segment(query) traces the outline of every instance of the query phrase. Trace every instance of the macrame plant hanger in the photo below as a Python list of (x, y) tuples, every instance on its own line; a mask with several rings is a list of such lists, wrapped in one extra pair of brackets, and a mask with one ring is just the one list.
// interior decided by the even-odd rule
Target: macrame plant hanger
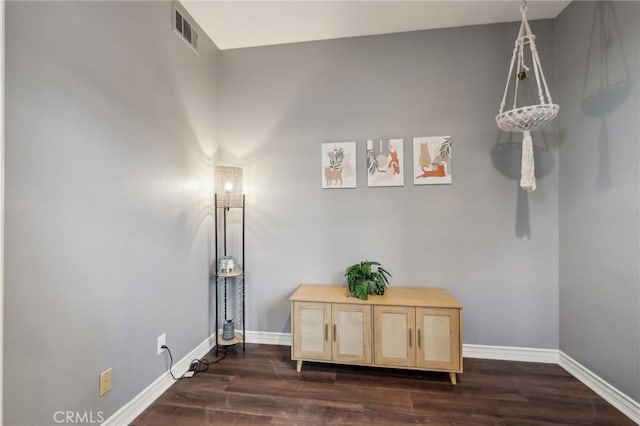
[[(523, 132), (520, 187), (529, 192), (536, 189), (532, 138), (530, 132), (550, 121), (557, 116), (559, 108), (558, 104), (553, 104), (543, 72), (535, 43), (535, 36), (532, 32), (526, 18), (527, 2), (523, 0), (520, 8), (522, 16), (522, 20), (513, 52), (506, 85), (499, 112), (496, 118), (497, 125), (502, 131)], [(539, 104), (521, 107), (517, 107), (518, 87), (519, 81), (525, 79), (530, 68), (525, 64), (525, 48), (528, 43), (530, 48), (531, 62), (536, 81)], [(512, 75), (514, 79), (513, 105), (511, 110), (504, 111)]]

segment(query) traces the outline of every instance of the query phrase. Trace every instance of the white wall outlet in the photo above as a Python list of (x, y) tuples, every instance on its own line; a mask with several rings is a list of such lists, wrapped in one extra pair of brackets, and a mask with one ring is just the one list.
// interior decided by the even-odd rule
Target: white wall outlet
[(162, 348), (163, 345), (166, 345), (166, 333), (161, 334), (163, 335), (158, 336), (157, 341), (157, 354), (160, 355), (165, 349)]

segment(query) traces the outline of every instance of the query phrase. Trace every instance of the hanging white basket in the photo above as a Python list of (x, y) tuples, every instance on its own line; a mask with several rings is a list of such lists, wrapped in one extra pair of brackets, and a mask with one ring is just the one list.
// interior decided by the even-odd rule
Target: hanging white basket
[(531, 131), (536, 129), (540, 126), (555, 118), (560, 107), (556, 104), (541, 104), (514, 109), (501, 113), (496, 116), (496, 121), (499, 128), (504, 131), (517, 132)]
[[(506, 85), (499, 112), (496, 118), (497, 125), (502, 131), (523, 132), (522, 163), (520, 186), (527, 191), (533, 191), (536, 187), (533, 154), (533, 147), (530, 132), (534, 130), (555, 118), (558, 114), (559, 106), (553, 103), (544, 75), (535, 42), (535, 38), (526, 19), (526, 1), (521, 7), (522, 20), (512, 56)], [(525, 53), (525, 47), (528, 43), (530, 49), (532, 66), (537, 84), (537, 92), (540, 104), (521, 107), (517, 107), (518, 87), (519, 81), (527, 77), (527, 71), (531, 70), (525, 63), (524, 59)], [(504, 111), (507, 96), (512, 76), (514, 80), (514, 92), (512, 109)], [(517, 74), (513, 72), (516, 65)]]

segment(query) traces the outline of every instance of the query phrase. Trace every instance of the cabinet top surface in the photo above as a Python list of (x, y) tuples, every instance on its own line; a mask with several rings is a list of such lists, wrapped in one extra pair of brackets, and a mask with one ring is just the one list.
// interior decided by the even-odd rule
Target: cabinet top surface
[(307, 284), (301, 284), (292, 295), (289, 300), (294, 301), (325, 302), (376, 305), (391, 305), (450, 308), (463, 308), (462, 304), (444, 289), (440, 288), (408, 287), (388, 287), (383, 296), (373, 295), (369, 295), (368, 300), (362, 300), (348, 294), (347, 285)]

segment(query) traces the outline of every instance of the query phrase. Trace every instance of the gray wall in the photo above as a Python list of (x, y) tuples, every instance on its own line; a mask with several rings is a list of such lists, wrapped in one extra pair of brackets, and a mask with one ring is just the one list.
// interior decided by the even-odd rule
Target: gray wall
[[(215, 71), (218, 50), (203, 34), (200, 38), (200, 56), (196, 56), (171, 30), (171, 2), (7, 2), (6, 7), (6, 141), (5, 409), (4, 425), (52, 425), (55, 410), (103, 413), (108, 417), (168, 369), (168, 357), (156, 354), (156, 337), (164, 331), (176, 360), (183, 356), (208, 336), (208, 268), (211, 257), (212, 215), (209, 187), (216, 134)], [(113, 367), (113, 390), (102, 398), (98, 398), (98, 372)]]
[[(218, 135), (222, 146), (216, 162), (244, 165), (247, 185), (247, 329), (262, 331), (289, 332), (289, 296), (300, 282), (341, 283), (345, 266), (366, 258), (380, 260), (394, 275), (392, 285), (444, 286), (465, 304), (464, 343), (561, 349), (637, 400), (640, 396), (640, 247), (640, 195), (638, 191), (638, 3), (613, 3), (617, 27), (632, 84), (612, 93), (591, 95), (600, 69), (592, 42), (594, 3), (574, 2), (557, 20), (532, 22), (551, 90), (562, 107), (557, 123), (534, 133), (539, 188), (530, 195), (518, 189), (520, 138), (499, 132), (494, 124), (517, 26), (508, 24), (427, 31), (219, 52), (202, 33), (197, 57), (169, 30), (171, 3), (7, 3), (7, 7), (6, 82), (5, 424), (50, 424), (57, 409), (113, 413), (167, 369), (166, 357), (155, 354), (156, 337), (164, 332), (177, 359), (210, 334), (207, 279), (212, 253), (210, 174)], [(453, 185), (413, 187), (411, 171), (406, 171), (404, 188), (366, 188), (364, 151), (366, 138), (405, 137), (405, 166), (411, 159), (411, 136), (453, 135)], [(358, 189), (321, 190), (320, 143), (357, 140)], [(103, 398), (97, 398), (98, 372), (113, 367), (115, 388)], [(611, 51), (609, 72), (626, 75)]]
[[(301, 282), (342, 283), (345, 267), (364, 259), (378, 260), (393, 273), (393, 286), (444, 286), (464, 303), (464, 343), (545, 348), (558, 348), (558, 192), (557, 159), (552, 135), (534, 131), (539, 174), (538, 189), (529, 195), (519, 190), (520, 134), (510, 138), (496, 128), (494, 117), (501, 99), (518, 25), (502, 24), (222, 51), (219, 57), (219, 106), (221, 161), (244, 165), (247, 176), (247, 283), (248, 329), (289, 333), (289, 296)], [(366, 138), (404, 137), (405, 166), (411, 159), (411, 136), (432, 136), (453, 135), (453, 184), (449, 186), (413, 186), (412, 171), (406, 170), (404, 188), (367, 188), (364, 153)], [(357, 189), (321, 189), (321, 142), (357, 140), (358, 184)], [(553, 84), (553, 25), (551, 21), (532, 22), (549, 80)]]
[[(639, 97), (640, 7), (639, 2), (574, 2), (555, 20), (556, 77), (559, 82), (557, 99), (562, 108), (558, 120), (561, 131), (559, 220), (560, 224), (560, 349), (633, 398), (640, 401), (640, 273), (638, 267), (640, 256), (640, 200), (638, 187), (640, 179)], [(603, 27), (608, 37), (607, 50), (603, 55)]]

